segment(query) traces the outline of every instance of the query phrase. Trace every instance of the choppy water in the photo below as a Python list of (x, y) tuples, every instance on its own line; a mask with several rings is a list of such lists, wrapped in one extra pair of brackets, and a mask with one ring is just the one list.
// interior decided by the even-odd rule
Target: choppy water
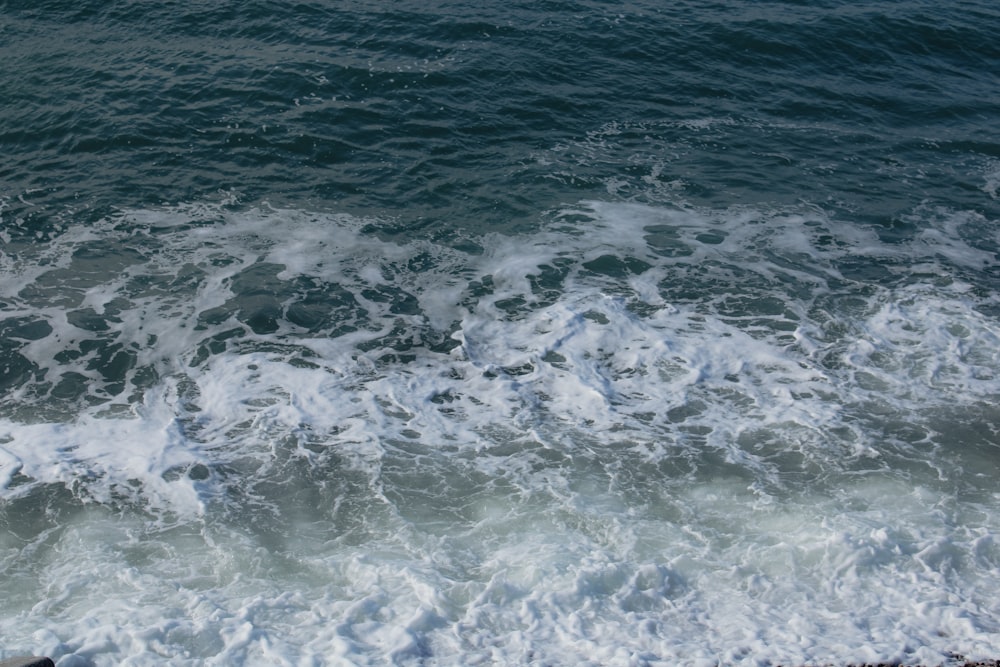
[(0, 2), (0, 656), (44, 652), (63, 665), (789, 665), (881, 661), (931, 665), (1000, 656), (1000, 200), (1000, 11), (989, 2), (454, 3)]

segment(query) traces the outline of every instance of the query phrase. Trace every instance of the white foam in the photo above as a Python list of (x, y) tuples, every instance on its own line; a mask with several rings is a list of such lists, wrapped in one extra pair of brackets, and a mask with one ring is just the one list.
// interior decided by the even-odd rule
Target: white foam
[(996, 200), (1000, 183), (1000, 161), (993, 160), (987, 166), (984, 175), (984, 183), (981, 189), (992, 198)]
[(9, 485), (14, 475), (18, 474), (23, 469), (23, 463), (20, 459), (1, 447), (0, 448), (0, 488), (7, 488)]
[[(994, 297), (971, 284), (984, 255), (967, 240), (968, 216), (937, 211), (923, 219), (929, 231), (905, 243), (883, 244), (874, 233), (806, 211), (714, 211), (585, 202), (552, 213), (532, 235), (478, 239), (485, 252), (476, 256), (423, 241), (387, 242), (365, 233), (362, 219), (277, 210), (232, 211), (206, 206), (135, 212), (50, 244), (43, 270), (29, 257), (10, 262), (7, 318), (48, 324), (17, 339), (18, 353), (46, 374), (18, 387), (0, 424), (0, 493), (14, 527), (0, 537), (3, 650), (50, 653), (64, 664), (453, 664), (750, 665), (880, 661), (938, 664), (953, 650), (971, 658), (996, 656), (1000, 643), (998, 504), (987, 469), (997, 436), (988, 422), (997, 412), (1000, 338)], [(144, 253), (90, 264), (83, 284), (58, 271), (82, 263), (78, 251), (116, 245), (125, 234)], [(287, 316), (311, 289), (320, 294), (310, 327)], [(52, 395), (55, 379), (70, 372), (86, 379), (67, 399)], [(132, 354), (129, 369), (105, 377), (105, 367), (117, 352)], [(56, 517), (37, 524), (27, 512), (44, 501)], [(905, 273), (906, 258), (937, 267), (935, 274)], [(868, 280), (852, 263), (892, 267)], [(274, 317), (254, 328), (251, 308)]]

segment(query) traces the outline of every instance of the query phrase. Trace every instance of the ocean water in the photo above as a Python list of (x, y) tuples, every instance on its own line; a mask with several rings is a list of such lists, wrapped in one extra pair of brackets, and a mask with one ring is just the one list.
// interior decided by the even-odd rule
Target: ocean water
[(129, 665), (809, 665), (873, 662), (934, 666), (1000, 656), (1000, 7), (986, 0), (627, 2), (172, 2), (3, 0), (0, 15), (0, 657), (46, 653), (62, 667)]

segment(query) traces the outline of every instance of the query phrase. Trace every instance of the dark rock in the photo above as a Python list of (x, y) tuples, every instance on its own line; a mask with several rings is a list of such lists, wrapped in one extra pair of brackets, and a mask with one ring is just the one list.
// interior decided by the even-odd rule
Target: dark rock
[(55, 667), (53, 662), (49, 657), (30, 656), (2, 659), (0, 662), (0, 667)]

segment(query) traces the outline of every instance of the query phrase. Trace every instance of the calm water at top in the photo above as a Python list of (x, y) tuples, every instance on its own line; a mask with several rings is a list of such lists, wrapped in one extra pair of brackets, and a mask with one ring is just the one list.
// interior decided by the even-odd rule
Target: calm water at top
[[(886, 224), (922, 201), (996, 213), (996, 198), (984, 196), (983, 183), (1000, 158), (995, 132), (998, 104), (997, 10), (989, 3), (888, 3), (723, 2), (719, 3), (390, 3), (4, 3), (2, 23), (4, 183), (12, 214), (34, 215), (39, 226), (62, 210), (186, 202), (233, 191), (242, 199), (396, 217), (403, 227), (531, 224), (540, 208), (601, 194), (644, 199), (660, 196), (713, 206), (806, 202)], [(17, 207), (18, 194), (42, 209)]]

